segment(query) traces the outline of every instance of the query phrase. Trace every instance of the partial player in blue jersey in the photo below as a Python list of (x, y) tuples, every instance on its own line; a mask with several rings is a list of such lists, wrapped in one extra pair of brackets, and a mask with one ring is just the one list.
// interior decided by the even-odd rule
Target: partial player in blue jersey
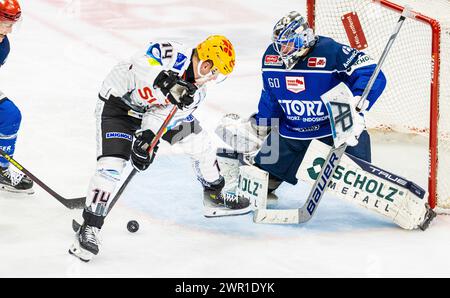
[[(0, 149), (10, 156), (14, 154), (17, 136), (21, 121), (21, 115), (20, 111), (14, 103), (0, 91)], [(17, 0), (5, 0), (0, 2), (0, 68), (5, 63), (10, 51), (10, 44), (7, 35), (12, 32), (13, 26), (21, 18), (21, 9)], [(8, 161), (0, 156), (0, 190), (33, 194), (33, 182), (26, 176), (10, 170)]]
[[(293, 184), (297, 183), (296, 174), (311, 141), (317, 139), (329, 145), (333, 144), (329, 115), (321, 96), (342, 82), (346, 84), (354, 95), (352, 105), (356, 106), (376, 66), (376, 62), (364, 53), (348, 46), (339, 43), (328, 37), (315, 35), (305, 19), (300, 13), (293, 11), (278, 21), (273, 30), (272, 42), (267, 48), (262, 58), (262, 70), (263, 88), (258, 106), (258, 112), (251, 116), (249, 121), (239, 128), (240, 132), (231, 132), (232, 136), (244, 133), (243, 142), (235, 141), (238, 151), (254, 152), (254, 164), (269, 173), (269, 191), (273, 191), (284, 181)], [(361, 113), (359, 118), (355, 122), (355, 135), (349, 136), (347, 153), (369, 162), (371, 161), (371, 151), (370, 138), (364, 123), (364, 118)], [(386, 82), (384, 74), (380, 72), (370, 92), (364, 108), (365, 112), (369, 111), (385, 88)], [(219, 125), (218, 131), (230, 131), (230, 116)]]

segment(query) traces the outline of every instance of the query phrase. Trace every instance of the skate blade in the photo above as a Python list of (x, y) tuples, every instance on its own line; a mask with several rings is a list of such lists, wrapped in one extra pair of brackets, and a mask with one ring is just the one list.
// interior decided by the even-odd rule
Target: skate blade
[(69, 248), (68, 253), (78, 258), (82, 261), (84, 262), (88, 262), (93, 258), (94, 254), (80, 247), (79, 244), (75, 243)]
[(5, 192), (3, 193), (7, 193), (22, 194), (31, 195), (35, 193), (33, 188), (25, 190), (20, 190), (16, 189), (13, 187), (5, 185), (0, 185), (0, 191)]
[(242, 209), (230, 209), (223, 207), (210, 207), (204, 206), (203, 215), (208, 218), (218, 217), (233, 216), (244, 215), (249, 213), (253, 211), (253, 209), (251, 205), (247, 207)]

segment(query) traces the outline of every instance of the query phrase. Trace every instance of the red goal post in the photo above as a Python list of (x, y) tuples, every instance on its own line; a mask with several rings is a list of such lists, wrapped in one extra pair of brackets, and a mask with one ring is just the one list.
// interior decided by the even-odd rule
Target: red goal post
[[(415, 12), (414, 20), (407, 20), (406, 27), (411, 27), (407, 33), (401, 32), (395, 48), (398, 52), (389, 56), (383, 69), (388, 79), (388, 85), (382, 96), (368, 115), (372, 117), (367, 123), (370, 128), (424, 135), (428, 140), (429, 163), (428, 168), (428, 182), (429, 202), (432, 207), (450, 208), (450, 85), (450, 15), (450, 3), (446, 0), (417, 1), (409, 0), (388, 1), (384, 0), (307, 0), (308, 23), (315, 29), (316, 34), (329, 36), (340, 42), (350, 45), (367, 53), (377, 60), (380, 55), (381, 48), (386, 44), (388, 36), (384, 37), (383, 30), (388, 33), (406, 4), (410, 4)], [(439, 84), (445, 79), (445, 83)]]

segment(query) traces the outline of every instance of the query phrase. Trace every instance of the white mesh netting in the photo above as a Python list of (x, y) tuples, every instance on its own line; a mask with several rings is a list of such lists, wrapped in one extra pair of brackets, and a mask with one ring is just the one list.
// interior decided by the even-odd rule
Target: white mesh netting
[[(409, 133), (419, 134), (429, 138), (430, 120), (430, 101), (432, 58), (432, 28), (428, 24), (407, 18), (382, 69), (388, 79), (388, 84), (384, 92), (367, 116), (367, 121), (369, 128), (374, 128)], [(430, 167), (437, 166), (437, 205), (442, 208), (450, 208), (450, 55), (450, 2), (446, 0), (393, 0), (397, 4), (402, 5), (409, 4), (413, 10), (438, 21), (441, 27), (440, 58), (441, 58), (439, 76), (440, 83), (439, 94), (438, 148), (438, 164), (432, 163)], [(315, 0), (315, 24), (316, 34), (329, 36), (342, 43), (350, 44), (340, 17), (351, 12), (357, 12), (368, 43), (368, 48), (362, 50), (378, 60), (394, 28), (399, 17), (399, 13), (371, 0)]]

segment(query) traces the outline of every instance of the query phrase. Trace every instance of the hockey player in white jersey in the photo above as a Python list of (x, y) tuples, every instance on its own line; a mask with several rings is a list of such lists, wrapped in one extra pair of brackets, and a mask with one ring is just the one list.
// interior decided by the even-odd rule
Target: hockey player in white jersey
[(232, 72), (235, 64), (235, 54), (233, 46), (226, 37), (213, 34), (194, 48), (171, 41), (153, 42), (143, 51), (138, 53), (131, 58), (116, 65), (104, 80), (96, 110), (97, 126), (97, 168), (88, 188), (86, 206), (83, 212), (84, 221), (69, 252), (84, 261), (88, 261), (99, 252), (98, 234), (104, 222), (112, 197), (128, 160), (131, 160), (133, 167), (140, 171), (146, 170), (152, 162), (158, 149), (157, 145), (151, 152), (144, 151), (145, 145), (150, 144), (175, 104), (179, 109), (167, 127), (162, 139), (167, 142), (181, 146), (187, 154), (191, 156), (197, 177), (204, 189), (204, 199), (206, 204), (235, 211), (235, 213), (246, 213), (249, 206), (249, 200), (240, 200), (235, 196), (227, 196), (222, 193), (225, 183), (217, 165), (215, 150), (210, 141), (209, 137), (192, 114), (206, 96), (206, 87), (215, 81), (222, 80)]

